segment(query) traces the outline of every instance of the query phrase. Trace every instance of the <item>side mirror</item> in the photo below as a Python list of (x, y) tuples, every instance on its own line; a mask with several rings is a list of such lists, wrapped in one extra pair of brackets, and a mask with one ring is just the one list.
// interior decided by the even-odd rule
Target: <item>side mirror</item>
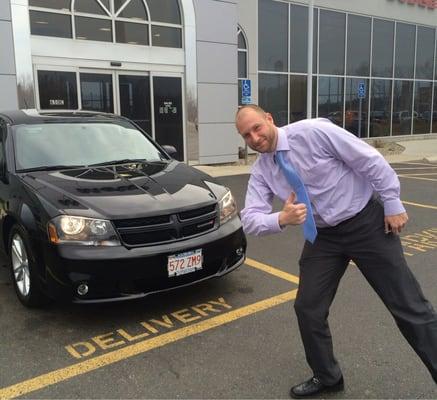
[(170, 145), (162, 145), (162, 147), (169, 156), (173, 158), (173, 157), (177, 152), (176, 148), (174, 146)]

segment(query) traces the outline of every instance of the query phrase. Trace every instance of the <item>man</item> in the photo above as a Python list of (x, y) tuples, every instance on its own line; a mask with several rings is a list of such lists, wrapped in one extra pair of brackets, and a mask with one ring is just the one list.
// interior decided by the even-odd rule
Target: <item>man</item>
[[(354, 262), (393, 315), (400, 330), (424, 363), (437, 383), (437, 315), (429, 302), (425, 299), (417, 282), (407, 266), (398, 234), (406, 224), (408, 217), (400, 200), (400, 184), (395, 172), (378, 152), (366, 143), (326, 119), (303, 120), (281, 128), (276, 127), (271, 115), (254, 104), (239, 108), (236, 117), (236, 128), (250, 148), (261, 153), (253, 166), (247, 189), (245, 207), (241, 213), (244, 228), (247, 233), (258, 235), (279, 232), (288, 225), (303, 225), (310, 238), (305, 243), (300, 259), (300, 282), (297, 297), (294, 305), (307, 360), (314, 374), (312, 378), (291, 388), (290, 394), (294, 399), (343, 389), (343, 377), (338, 363), (334, 356), (331, 336), (327, 320), (328, 313), (339, 283), (350, 260)], [(272, 213), (272, 200), (275, 195), (285, 203), (281, 211)], [(302, 180), (308, 205), (301, 199), (296, 200), (297, 187)], [(295, 188), (290, 183), (297, 174), (302, 179), (295, 182)]]

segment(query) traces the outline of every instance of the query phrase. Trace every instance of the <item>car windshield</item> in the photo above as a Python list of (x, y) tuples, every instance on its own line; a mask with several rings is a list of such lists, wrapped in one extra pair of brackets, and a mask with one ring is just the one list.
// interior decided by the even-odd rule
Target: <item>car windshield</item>
[(29, 169), (60, 166), (66, 167), (97, 165), (115, 161), (142, 160), (153, 161), (165, 159), (164, 155), (158, 150), (150, 140), (131, 124), (127, 123), (82, 122), (80, 123), (52, 123), (29, 125), (18, 125), (14, 127), (14, 136), (16, 167), (17, 171)]

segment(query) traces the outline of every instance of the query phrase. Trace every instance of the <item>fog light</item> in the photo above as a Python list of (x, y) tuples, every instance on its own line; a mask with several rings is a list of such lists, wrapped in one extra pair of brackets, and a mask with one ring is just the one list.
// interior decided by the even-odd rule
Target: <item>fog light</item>
[(242, 256), (244, 253), (244, 251), (242, 247), (241, 247), (236, 250), (236, 254), (239, 256)]
[(83, 283), (77, 287), (77, 293), (81, 296), (83, 296), (87, 294), (89, 290), (89, 288), (87, 284)]

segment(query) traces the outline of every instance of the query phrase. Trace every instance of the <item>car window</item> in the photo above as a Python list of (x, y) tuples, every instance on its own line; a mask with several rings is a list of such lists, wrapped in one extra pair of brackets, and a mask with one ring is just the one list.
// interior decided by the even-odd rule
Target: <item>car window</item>
[(151, 161), (164, 159), (164, 155), (156, 148), (152, 142), (133, 126), (129, 124), (124, 125), (112, 123), (85, 122), (87, 123), (55, 123), (20, 125), (13, 127), (14, 137), (16, 165), (17, 170), (47, 166), (66, 165), (64, 166), (88, 165), (102, 163), (114, 160), (135, 159), (145, 159)]

